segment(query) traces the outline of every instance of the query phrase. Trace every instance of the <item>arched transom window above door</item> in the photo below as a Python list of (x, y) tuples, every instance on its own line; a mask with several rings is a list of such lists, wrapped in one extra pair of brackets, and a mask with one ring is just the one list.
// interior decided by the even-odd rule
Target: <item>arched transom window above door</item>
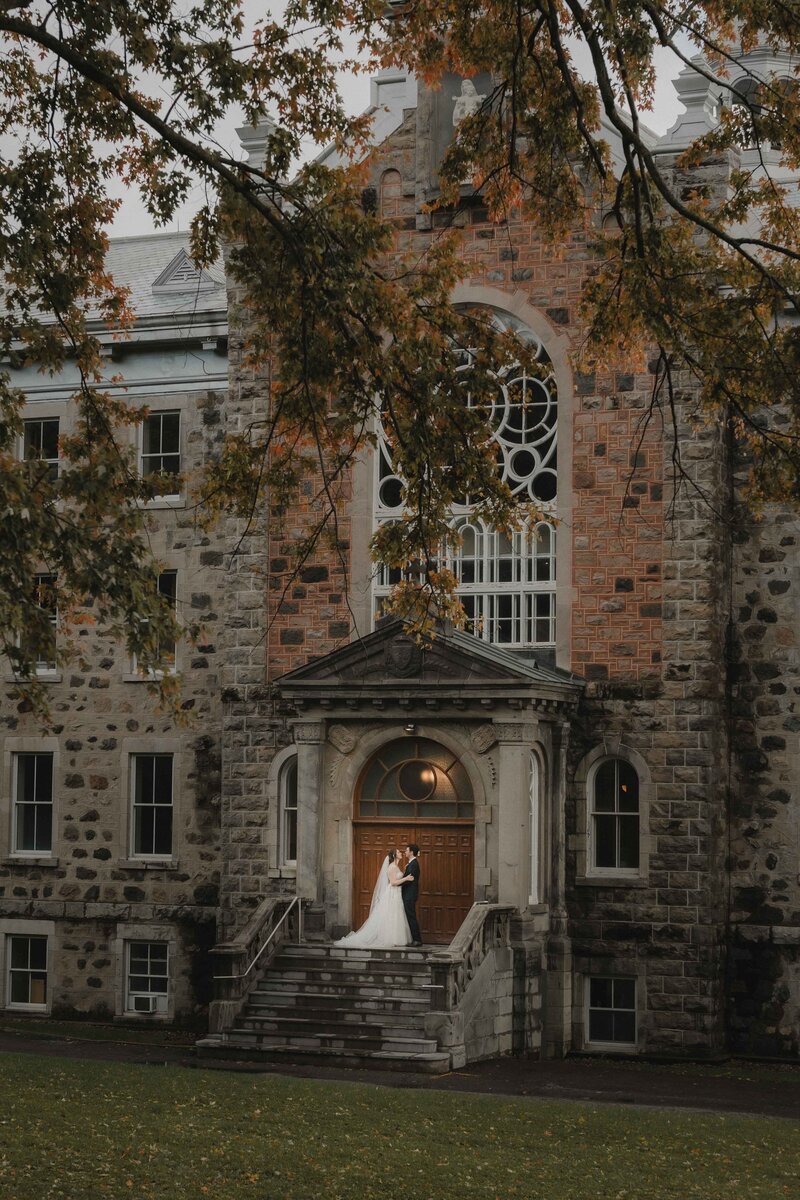
[[(469, 631), (486, 641), (513, 647), (555, 645), (556, 528), (546, 519), (509, 536), (492, 529), (473, 518), (470, 497), (453, 509), (452, 526), (460, 541), (441, 548), (441, 561), (459, 579), (458, 593), (466, 611)], [(513, 331), (520, 340), (533, 348), (543, 373), (535, 378), (516, 366), (499, 375), (490, 418), (495, 440), (498, 470), (514, 495), (546, 512), (554, 508), (557, 495), (557, 388), (549, 357), (540, 339), (515, 316), (492, 309), (491, 321), (499, 330)], [(376, 457), (374, 523), (376, 527), (403, 515), (402, 480), (394, 471), (389, 441), (380, 435)], [(379, 617), (385, 597), (401, 579), (401, 572), (381, 568), (375, 582), (375, 615)], [(466, 349), (458, 352), (458, 370), (463, 377), (465, 404), (472, 405), (469, 379), (476, 350)]]
[(417, 821), (424, 820), (472, 820), (474, 815), (473, 791), (467, 774), (458, 756), (431, 739), (408, 736), (388, 743), (375, 753), (362, 774), (357, 797), (357, 815), (362, 818)]

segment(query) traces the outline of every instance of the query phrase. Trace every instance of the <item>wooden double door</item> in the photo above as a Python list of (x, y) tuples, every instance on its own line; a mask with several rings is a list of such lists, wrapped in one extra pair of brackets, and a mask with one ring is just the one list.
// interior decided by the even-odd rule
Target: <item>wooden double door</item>
[(367, 918), (378, 872), (389, 849), (415, 843), (420, 846), (420, 894), (417, 903), (417, 913), (424, 943), (450, 943), (472, 905), (474, 898), (474, 824), (462, 822), (393, 823), (385, 820), (377, 822), (362, 819), (354, 822), (353, 895), (353, 928), (358, 928)]

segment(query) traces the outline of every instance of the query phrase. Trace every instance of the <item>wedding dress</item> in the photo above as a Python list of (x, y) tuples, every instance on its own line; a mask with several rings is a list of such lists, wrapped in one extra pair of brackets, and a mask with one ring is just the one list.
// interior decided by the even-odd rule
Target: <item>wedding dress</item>
[(402, 878), (402, 872), (387, 856), (380, 871), (373, 895), (369, 916), (361, 928), (336, 942), (335, 946), (347, 948), (391, 948), (409, 945), (412, 940), (405, 914), (401, 886), (392, 886), (391, 880)]

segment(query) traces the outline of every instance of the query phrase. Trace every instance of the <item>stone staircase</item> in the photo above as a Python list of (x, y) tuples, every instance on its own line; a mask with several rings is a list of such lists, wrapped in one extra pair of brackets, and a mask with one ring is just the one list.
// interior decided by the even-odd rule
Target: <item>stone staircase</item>
[(204, 1057), (369, 1067), (411, 1072), (442, 1073), (450, 1069), (450, 1054), (425, 1032), (425, 1019), (431, 1010), (431, 970), (425, 950), (348, 950), (327, 944), (306, 943), (298, 945), (284, 944), (252, 988), (233, 1026), (223, 1035), (211, 1035), (198, 1043), (198, 1053)]

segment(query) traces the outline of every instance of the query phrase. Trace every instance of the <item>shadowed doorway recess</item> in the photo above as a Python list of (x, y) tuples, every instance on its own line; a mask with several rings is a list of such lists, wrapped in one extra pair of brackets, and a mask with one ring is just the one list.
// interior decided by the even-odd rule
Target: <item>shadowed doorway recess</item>
[(432, 739), (409, 736), (389, 742), (373, 755), (363, 772), (356, 791), (354, 821), (354, 862), (353, 927), (358, 928), (367, 917), (377, 873), (388, 849), (415, 841), (421, 848), (421, 887), (417, 910), (425, 942), (450, 942), (470, 908), (474, 897), (474, 799), (469, 779), (459, 757)]

